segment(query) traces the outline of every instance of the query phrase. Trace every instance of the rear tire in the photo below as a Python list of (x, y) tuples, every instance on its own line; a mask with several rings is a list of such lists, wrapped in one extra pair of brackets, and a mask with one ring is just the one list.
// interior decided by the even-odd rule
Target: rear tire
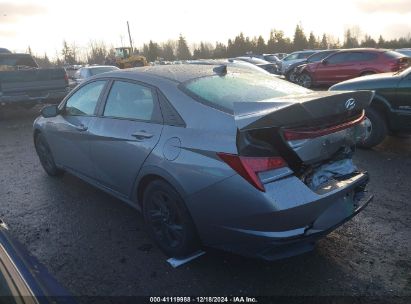
[(302, 73), (298, 79), (298, 84), (306, 88), (311, 88), (312, 86), (312, 77), (307, 73)]
[(35, 140), (35, 148), (39, 158), (41, 165), (48, 175), (53, 176), (58, 176), (63, 175), (64, 171), (58, 168), (55, 163), (51, 151), (47, 142), (43, 134), (40, 133), (36, 135)]
[(149, 184), (144, 193), (143, 200), (143, 214), (146, 225), (151, 238), (155, 241), (160, 249), (169, 257), (184, 257), (196, 251), (199, 247), (199, 243), (194, 223), (182, 199), (175, 189), (163, 180), (155, 180)]
[(368, 129), (367, 131), (368, 135), (363, 142), (359, 144), (360, 147), (365, 148), (371, 148), (379, 144), (383, 141), (386, 136), (388, 132), (388, 128), (385, 120), (381, 113), (374, 108), (370, 107), (366, 109), (365, 115), (367, 120), (368, 119), (367, 123), (369, 123)]

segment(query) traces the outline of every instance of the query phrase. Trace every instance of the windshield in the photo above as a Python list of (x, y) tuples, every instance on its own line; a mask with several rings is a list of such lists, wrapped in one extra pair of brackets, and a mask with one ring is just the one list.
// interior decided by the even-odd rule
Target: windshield
[(118, 68), (113, 66), (114, 67), (104, 67), (92, 68), (91, 67), (90, 72), (92, 76), (103, 73), (108, 72), (115, 70), (119, 69)]
[(203, 77), (188, 81), (181, 86), (183, 90), (195, 99), (212, 107), (229, 113), (233, 113), (233, 102), (256, 102), (285, 96), (295, 94), (303, 94), (311, 91), (299, 86), (277, 78), (277, 77), (268, 74), (244, 73), (230, 73), (224, 76), (211, 76)]

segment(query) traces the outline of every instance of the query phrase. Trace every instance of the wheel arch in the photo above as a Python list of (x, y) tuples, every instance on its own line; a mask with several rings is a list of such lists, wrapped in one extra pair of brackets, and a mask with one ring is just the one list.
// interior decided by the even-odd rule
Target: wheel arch
[(177, 179), (163, 169), (159, 167), (155, 166), (147, 166), (142, 168), (136, 180), (131, 197), (132, 201), (136, 202), (138, 207), (141, 208), (142, 206), (142, 202), (144, 191), (148, 184), (154, 180), (158, 180), (159, 179), (164, 181), (171, 185), (183, 199), (187, 195), (184, 189), (181, 185), (177, 180)]
[(391, 106), (387, 99), (380, 95), (379, 95), (376, 93), (370, 105), (370, 107), (374, 108), (375, 109), (381, 113), (386, 120), (387, 118), (387, 112), (391, 112)]

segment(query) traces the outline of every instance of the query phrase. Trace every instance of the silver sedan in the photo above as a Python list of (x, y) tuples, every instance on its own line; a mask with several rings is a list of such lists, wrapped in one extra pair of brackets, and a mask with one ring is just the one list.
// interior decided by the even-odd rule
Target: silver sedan
[(49, 176), (58, 176), (65, 172), (73, 174), (129, 204), (142, 212), (151, 237), (168, 256), (180, 257), (189, 255), (201, 246), (209, 246), (245, 255), (271, 260), (298, 254), (312, 249), (315, 241), (346, 221), (363, 209), (371, 199), (364, 191), (369, 176), (353, 164), (352, 157), (356, 143), (364, 137), (364, 108), (370, 103), (373, 93), (369, 91), (347, 92), (313, 92), (264, 73), (259, 73), (229, 65), (182, 65), (144, 67), (101, 74), (88, 79), (71, 92), (59, 105), (46, 107), (34, 123), (34, 143), (42, 165)]

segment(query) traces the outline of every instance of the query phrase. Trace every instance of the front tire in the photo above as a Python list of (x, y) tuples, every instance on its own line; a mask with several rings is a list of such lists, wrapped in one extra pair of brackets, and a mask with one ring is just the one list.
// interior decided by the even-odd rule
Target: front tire
[(298, 83), (302, 86), (306, 88), (311, 88), (312, 86), (312, 77), (307, 73), (302, 73), (298, 79)]
[(192, 253), (197, 249), (199, 244), (194, 224), (181, 196), (167, 183), (161, 180), (155, 180), (149, 184), (144, 193), (143, 202), (143, 210), (144, 220), (151, 238), (156, 242), (158, 246), (167, 256), (174, 257), (183, 257)]
[(370, 107), (366, 109), (365, 113), (367, 121), (366, 122), (367, 131), (367, 135), (363, 142), (359, 144), (360, 147), (365, 148), (371, 148), (379, 144), (383, 141), (386, 136), (388, 132), (388, 128), (385, 120), (381, 113), (374, 108)]
[(53, 176), (58, 176), (63, 175), (64, 171), (58, 168), (55, 163), (51, 151), (47, 142), (43, 134), (39, 133), (35, 138), (35, 148), (39, 158), (41, 165), (48, 175)]

